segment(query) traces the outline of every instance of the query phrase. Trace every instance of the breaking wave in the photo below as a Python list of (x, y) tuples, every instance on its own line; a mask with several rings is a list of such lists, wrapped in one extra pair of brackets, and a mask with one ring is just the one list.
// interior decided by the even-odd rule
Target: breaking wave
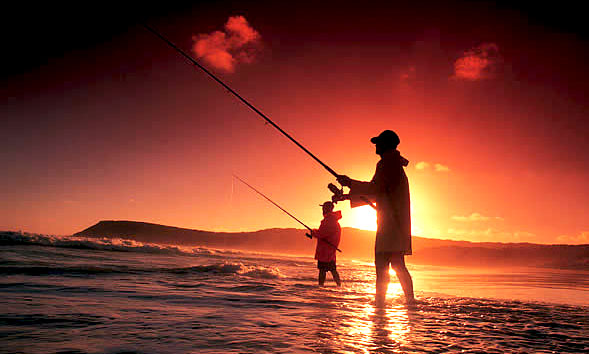
[(169, 269), (172, 273), (202, 273), (225, 274), (233, 274), (255, 278), (270, 279), (284, 278), (277, 267), (250, 266), (239, 263), (217, 263), (219, 264), (205, 265), (200, 265), (184, 268)]
[(37, 234), (22, 232), (10, 232), (0, 232), (0, 245), (35, 245), (51, 247), (98, 250), (128, 252), (136, 252), (166, 254), (191, 255), (209, 255), (230, 253), (233, 254), (237, 251), (228, 251), (212, 249), (204, 247), (186, 247), (149, 243), (145, 243), (129, 239), (104, 237), (100, 238), (96, 238), (73, 236), (64, 236)]
[(68, 266), (64, 265), (56, 266), (28, 266), (18, 265), (0, 266), (0, 275), (13, 275), (18, 274), (32, 276), (44, 276), (53, 275), (72, 276), (103, 275), (120, 274), (125, 273), (130, 274), (153, 273), (194, 274), (200, 274), (205, 273), (219, 275), (234, 275), (262, 279), (279, 279), (284, 277), (277, 267), (250, 266), (239, 263), (219, 263), (217, 264), (211, 264), (180, 268), (135, 268), (131, 267), (110, 265), (105, 266), (91, 265), (93, 266), (82, 265)]

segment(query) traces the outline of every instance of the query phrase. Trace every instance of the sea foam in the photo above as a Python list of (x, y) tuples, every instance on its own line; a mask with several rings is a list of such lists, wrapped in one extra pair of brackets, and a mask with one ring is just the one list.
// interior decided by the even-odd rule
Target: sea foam
[(0, 245), (35, 245), (51, 247), (102, 250), (110, 251), (131, 252), (158, 253), (165, 254), (196, 255), (204, 254), (209, 255), (217, 253), (225, 253), (226, 251), (212, 249), (204, 247), (186, 247), (139, 242), (131, 239), (101, 237), (103, 238), (96, 238), (73, 236), (51, 235), (39, 234), (22, 232), (4, 231), (0, 233)]

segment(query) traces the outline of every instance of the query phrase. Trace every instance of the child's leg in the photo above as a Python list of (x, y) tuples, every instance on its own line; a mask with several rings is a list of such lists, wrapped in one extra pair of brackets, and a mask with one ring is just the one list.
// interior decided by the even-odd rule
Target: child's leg
[(326, 278), (326, 275), (327, 271), (325, 270), (319, 270), (318, 282), (319, 286), (323, 286)]

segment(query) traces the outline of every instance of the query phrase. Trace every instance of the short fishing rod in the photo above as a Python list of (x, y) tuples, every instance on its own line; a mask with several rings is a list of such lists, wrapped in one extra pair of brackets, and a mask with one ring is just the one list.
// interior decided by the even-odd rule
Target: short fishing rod
[[(305, 233), (307, 237), (312, 238), (313, 236), (313, 230), (308, 226), (301, 221), (286, 210), (262, 193), (242, 179), (234, 174), (233, 173), (233, 177), (237, 179), (256, 192), (289, 216), (295, 220), (307, 229), (309, 230), (309, 233)], [(337, 251), (342, 252), (341, 250), (331, 243), (329, 241), (319, 238), (316, 237), (317, 239), (326, 243), (335, 248)]]
[[(336, 178), (341, 177), (336, 172), (313, 154), (269, 118), (244, 98), (217, 77), (194, 59), (194, 58), (181, 49), (153, 28), (143, 23), (143, 25), (146, 29), (162, 40), (188, 60), (195, 66), (202, 70), (210, 77), (222, 86), (236, 97), (249, 108), (262, 117), (266, 122), (270, 124), (305, 152)], [(366, 198), (360, 197), (363, 201), (367, 203), (375, 209), (377, 208)], [(339, 194), (344, 194), (341, 190)]]

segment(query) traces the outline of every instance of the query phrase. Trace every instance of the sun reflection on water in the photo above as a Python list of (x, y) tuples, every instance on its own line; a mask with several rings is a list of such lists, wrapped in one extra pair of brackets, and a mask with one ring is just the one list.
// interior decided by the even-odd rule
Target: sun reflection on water
[[(323, 313), (322, 322), (323, 328), (330, 327), (334, 330), (329, 338), (329, 347), (326, 339), (323, 343), (322, 349), (331, 350), (334, 346), (344, 353), (403, 352), (402, 348), (407, 346), (410, 341), (411, 332), (410, 317), (410, 311), (404, 303), (402, 288), (396, 279), (393, 271), (391, 275), (391, 282), (388, 289), (386, 306), (382, 308), (376, 307), (374, 299), (375, 291), (374, 274), (372, 269), (355, 275), (362, 279), (372, 278), (368, 281), (360, 282), (352, 282), (348, 284), (348, 291), (342, 297), (342, 305), (337, 311), (329, 313)], [(359, 293), (364, 301), (357, 301)], [(333, 320), (339, 321), (339, 325), (334, 325)]]
[(373, 338), (374, 338), (373, 342), (378, 343), (380, 338), (385, 339), (385, 342), (394, 343), (401, 345), (408, 345), (408, 336), (411, 330), (410, 324), (409, 311), (404, 305), (397, 305), (393, 307), (382, 309), (375, 309), (374, 317)]
[(356, 344), (355, 349), (364, 353), (368, 353), (376, 351), (385, 350), (392, 352), (402, 352), (402, 347), (408, 345), (411, 329), (408, 310), (404, 305), (400, 305), (384, 308), (380, 308), (376, 307), (372, 304), (367, 304), (357, 310), (357, 316), (349, 318), (345, 324), (348, 329), (346, 336)]

